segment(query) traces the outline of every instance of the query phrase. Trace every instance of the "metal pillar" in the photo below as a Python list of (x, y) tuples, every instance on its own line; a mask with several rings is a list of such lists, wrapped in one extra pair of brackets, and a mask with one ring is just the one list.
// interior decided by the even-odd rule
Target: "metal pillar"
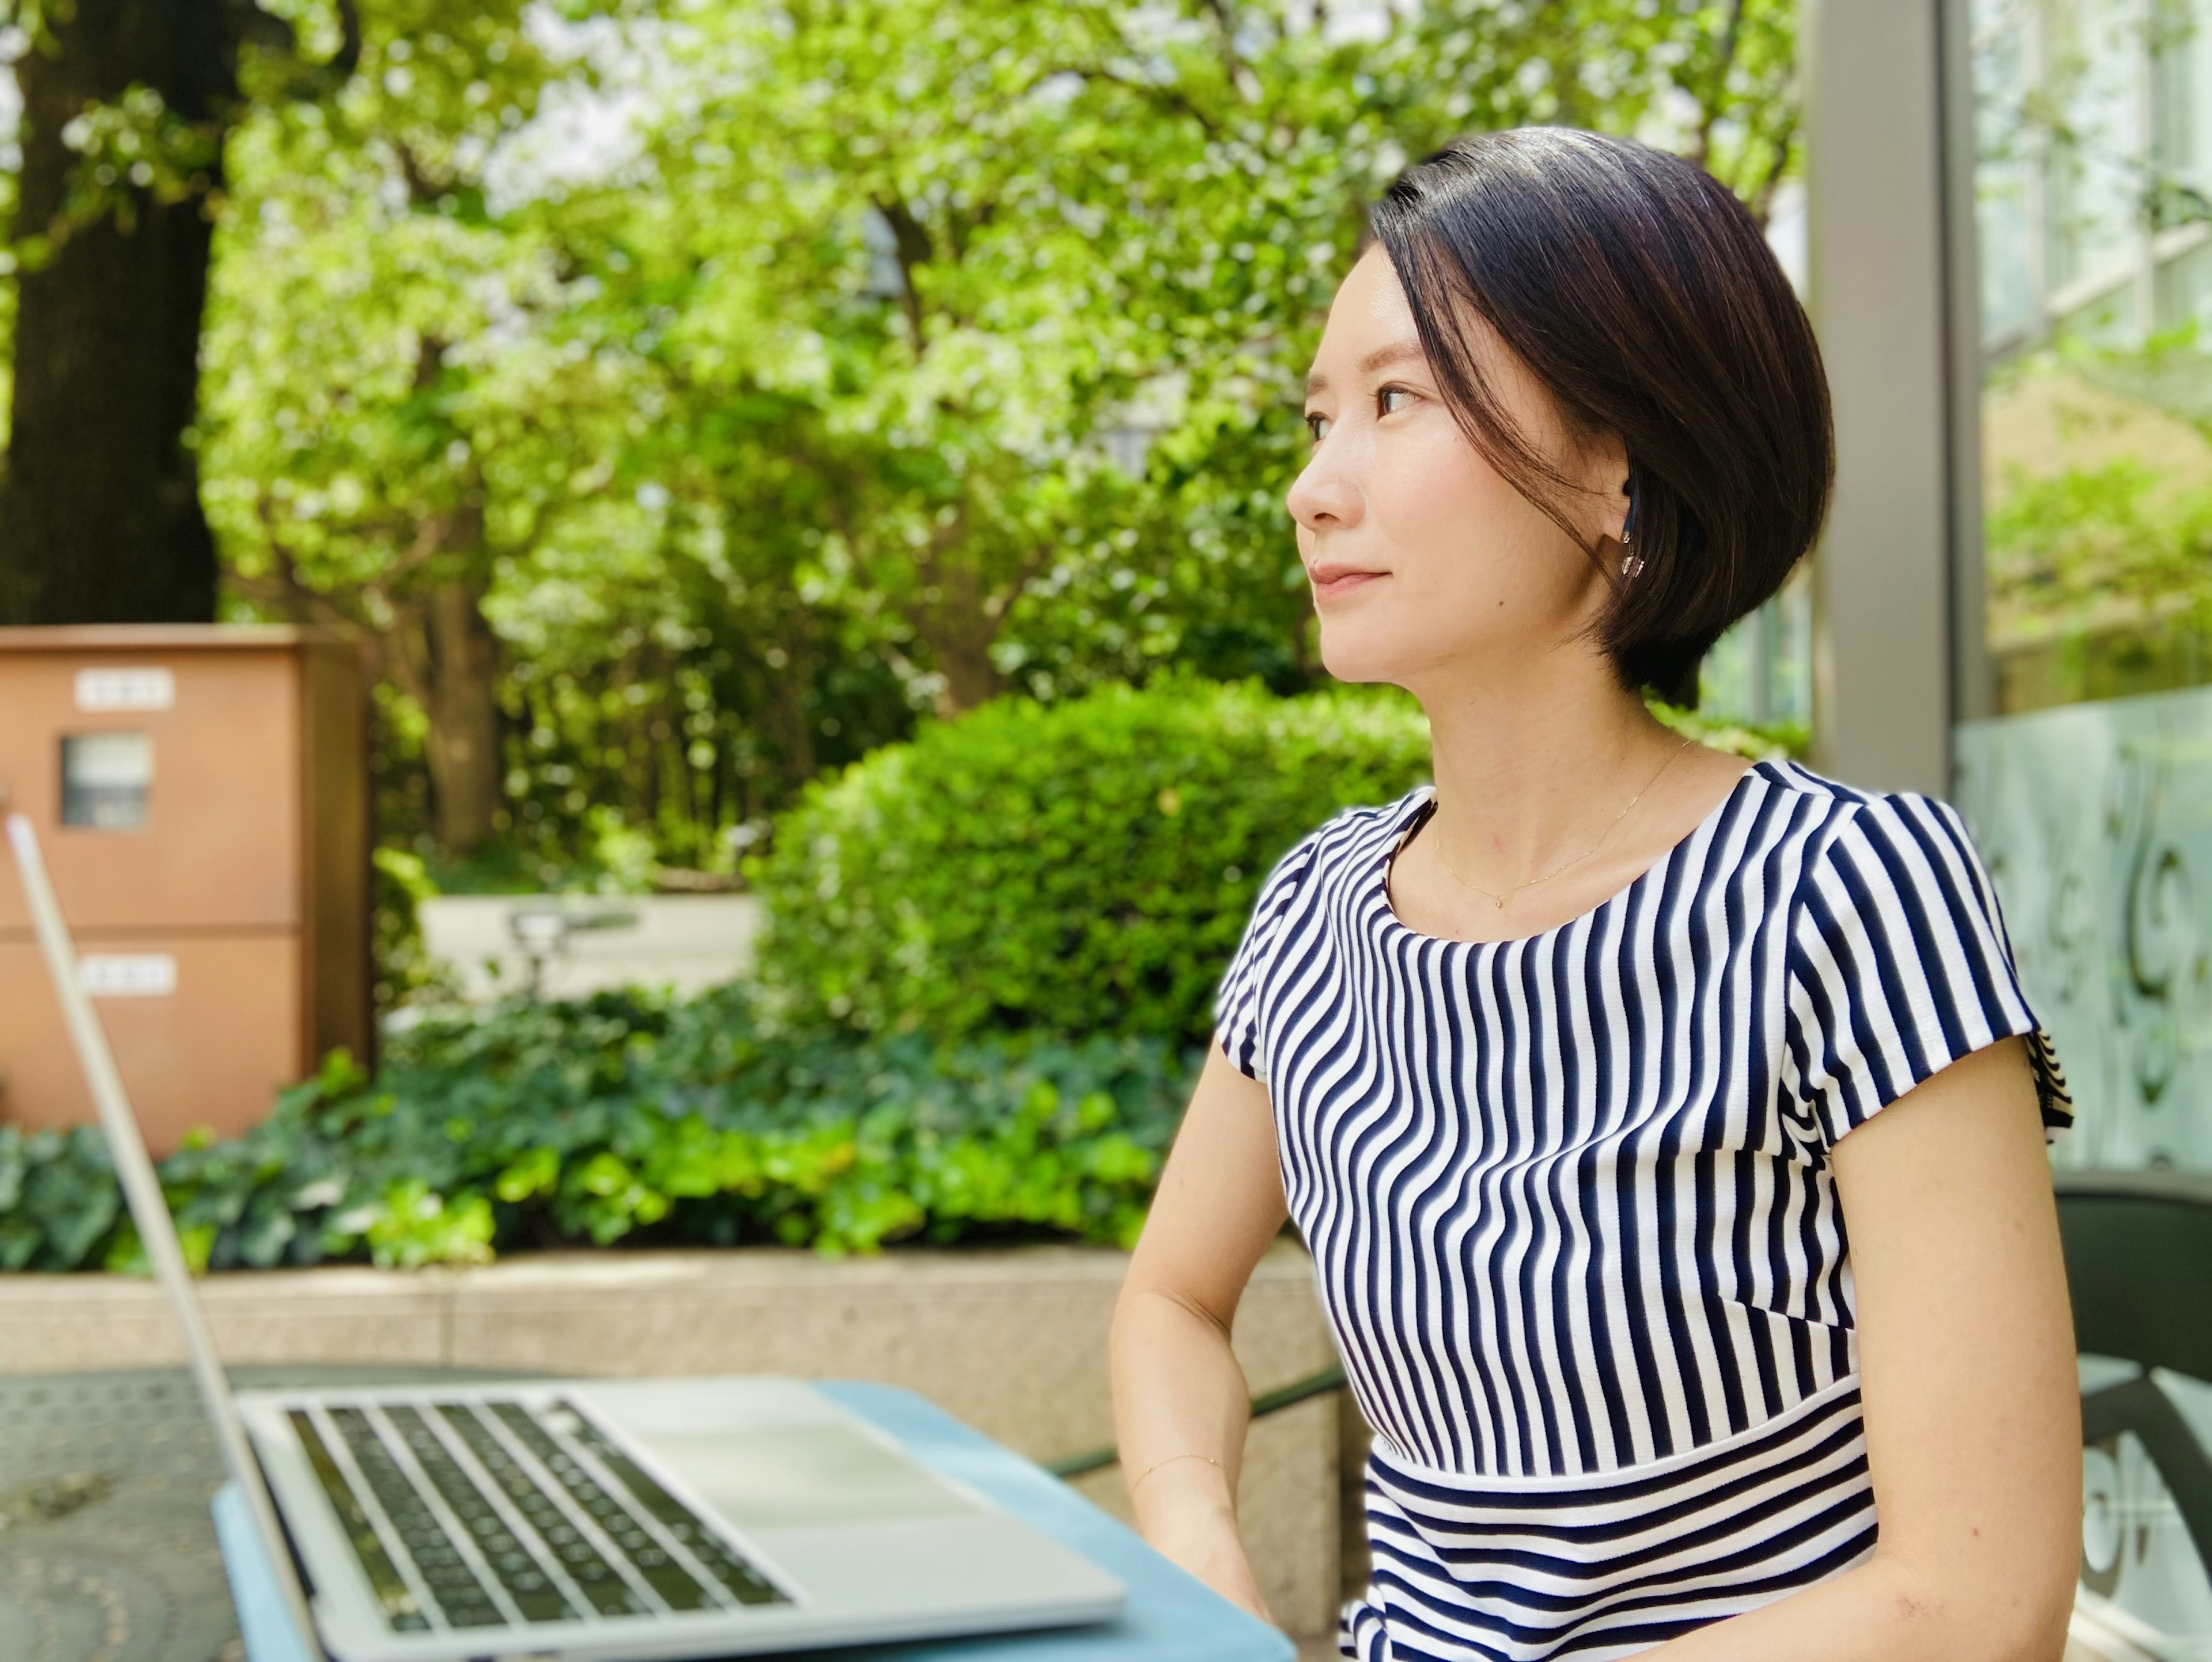
[(1821, 341), (1835, 405), (1838, 470), (1834, 502), (1814, 570), (1815, 764), (1852, 785), (1944, 794), (1949, 789), (1951, 723), (1982, 709), (1977, 412), (1978, 354), (1973, 281), (1972, 168), (1964, 0), (1806, 0), (1809, 304)]

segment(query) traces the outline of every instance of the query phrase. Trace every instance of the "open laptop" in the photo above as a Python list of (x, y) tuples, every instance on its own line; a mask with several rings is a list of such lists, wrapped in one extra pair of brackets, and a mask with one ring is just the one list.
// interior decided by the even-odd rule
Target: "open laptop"
[(183, 1330), (197, 1386), (297, 1624), (339, 1662), (441, 1662), (521, 1655), (572, 1662), (647, 1662), (1075, 1624), (1109, 1618), (1123, 1599), (1122, 1584), (1091, 1562), (911, 1458), (896, 1441), (802, 1381), (767, 1377), (234, 1393), (212, 1342), (161, 1189), (97, 1016), (78, 981), (76, 954), (29, 820), (11, 812), (5, 825), (47, 966), (99, 1112), (130, 1209), (161, 1287)]

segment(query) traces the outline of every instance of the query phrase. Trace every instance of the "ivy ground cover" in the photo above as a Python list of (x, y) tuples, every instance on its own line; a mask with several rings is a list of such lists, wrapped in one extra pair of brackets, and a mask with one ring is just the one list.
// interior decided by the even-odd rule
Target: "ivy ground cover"
[[(1195, 1056), (1148, 1038), (991, 1040), (943, 1050), (916, 1036), (873, 1041), (767, 1031), (741, 988), (678, 1001), (630, 991), (567, 1003), (439, 1015), (391, 1033), (373, 1081), (343, 1056), (283, 1097), (271, 1117), (242, 1137), (185, 1148), (161, 1163), (161, 1178), (195, 1268), (268, 1267), (350, 1260), (398, 1266), (481, 1262), (509, 1247), (634, 1242), (781, 1243), (840, 1254), (892, 1242), (1060, 1237), (1127, 1245), (1133, 1241), (1194, 1070)], [(0, 1269), (132, 1269), (142, 1257), (96, 1130), (26, 1132), (0, 1126)]]

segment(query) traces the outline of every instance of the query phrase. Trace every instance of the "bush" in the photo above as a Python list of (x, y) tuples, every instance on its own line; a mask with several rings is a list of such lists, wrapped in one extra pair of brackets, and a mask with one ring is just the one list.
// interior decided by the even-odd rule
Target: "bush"
[(381, 1017), (405, 1002), (450, 995), (455, 990), (453, 972), (428, 956), (421, 932), (418, 906), (439, 893), (421, 856), (396, 849), (380, 847), (372, 850), (372, 952), (374, 1007)]
[(1053, 708), (1004, 700), (876, 753), (809, 792), (779, 825), (773, 849), (748, 869), (769, 910), (758, 951), (759, 976), (793, 1020), (842, 1021), (868, 1033), (925, 1032), (940, 1038), (1010, 1031), (1144, 1035), (1177, 1044), (1205, 1040), (1212, 996), (1268, 868), (1295, 841), (1346, 805), (1392, 800), (1427, 776), (1426, 721), (1402, 696), (1348, 690), (1279, 700), (1258, 687), (1174, 680), (1139, 691), (1118, 687)]
[[(516, 1245), (778, 1242), (842, 1253), (904, 1238), (933, 1241), (1039, 1234), (1133, 1244), (1195, 1066), (1160, 1043), (1099, 1038), (1079, 1045), (997, 1043), (939, 1051), (915, 1037), (876, 1044), (764, 1032), (744, 992), (727, 989), (681, 1003), (638, 993), (437, 1017), (392, 1033), (374, 1082), (337, 1056), (317, 1079), (284, 1093), (270, 1119), (238, 1139), (185, 1148), (161, 1162), (161, 1176), (189, 1257), (200, 1267), (269, 1266), (365, 1258), (387, 1266), (481, 1261)], [(0, 1127), (0, 1268), (131, 1268), (140, 1257), (101, 1138), (93, 1130), (28, 1133)]]

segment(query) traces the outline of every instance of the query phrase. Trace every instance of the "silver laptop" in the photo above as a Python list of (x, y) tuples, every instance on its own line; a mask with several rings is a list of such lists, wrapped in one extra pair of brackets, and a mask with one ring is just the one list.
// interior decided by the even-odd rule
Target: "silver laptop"
[(441, 1662), (523, 1654), (568, 1662), (640, 1662), (1078, 1624), (1111, 1617), (1125, 1589), (1105, 1571), (909, 1457), (896, 1441), (804, 1381), (767, 1377), (629, 1381), (574, 1379), (505, 1386), (233, 1392), (211, 1341), (157, 1180), (97, 1017), (77, 981), (75, 953), (28, 819), (9, 813), (6, 828), (60, 1006), (76, 1043), (138, 1233), (185, 1336), (197, 1385), (295, 1622), (340, 1662)]

